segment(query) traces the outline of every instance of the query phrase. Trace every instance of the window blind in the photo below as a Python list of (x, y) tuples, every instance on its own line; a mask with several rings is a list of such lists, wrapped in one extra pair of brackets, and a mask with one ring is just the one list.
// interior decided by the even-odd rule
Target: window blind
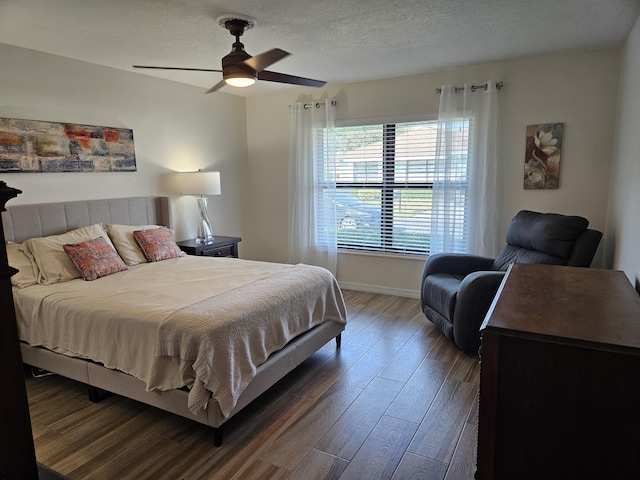
[[(443, 125), (436, 121), (419, 121), (415, 122), (339, 127), (332, 130), (333, 149), (331, 155), (321, 154), (318, 160), (317, 173), (320, 187), (317, 202), (320, 209), (331, 209), (335, 216), (317, 215), (317, 232), (336, 232), (338, 248), (401, 253), (428, 253), (431, 236), (432, 201), (434, 185), (446, 185), (456, 192), (446, 210), (464, 218), (466, 214), (468, 122), (460, 122)], [(448, 156), (443, 167), (441, 160), (443, 142), (452, 142), (446, 150)], [(334, 226), (321, 219), (334, 218)]]

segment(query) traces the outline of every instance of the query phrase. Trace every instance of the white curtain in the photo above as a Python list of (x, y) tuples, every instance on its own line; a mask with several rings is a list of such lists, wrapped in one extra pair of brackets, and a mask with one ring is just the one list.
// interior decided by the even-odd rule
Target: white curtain
[(329, 99), (324, 102), (315, 102), (311, 104), (295, 103), (290, 106), (291, 115), (290, 138), (289, 171), (289, 263), (303, 263), (325, 267), (335, 275), (337, 271), (337, 248), (335, 204), (331, 201), (335, 196), (335, 171), (328, 167), (335, 166), (334, 157), (334, 101)]
[[(501, 244), (499, 237), (499, 192), (500, 186), (497, 153), (497, 89), (494, 81), (488, 81), (486, 91), (482, 86), (472, 91), (471, 85), (465, 85), (462, 90), (450, 85), (442, 85), (438, 120), (439, 124), (432, 206), (430, 253), (452, 252), (477, 254), (492, 257), (496, 255)], [(457, 142), (464, 138), (463, 130), (468, 127), (469, 134), (467, 162), (461, 166), (460, 157), (461, 147)], [(463, 168), (468, 179), (467, 193), (463, 193), (460, 188), (461, 172)]]

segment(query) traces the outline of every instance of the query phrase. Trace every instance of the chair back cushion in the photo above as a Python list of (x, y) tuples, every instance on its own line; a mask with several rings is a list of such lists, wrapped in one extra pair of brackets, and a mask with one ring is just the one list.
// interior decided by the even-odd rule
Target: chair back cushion
[(537, 263), (565, 265), (571, 254), (575, 241), (587, 228), (589, 223), (587, 219), (577, 216), (569, 216), (551, 213), (541, 213), (524, 210), (518, 213), (511, 221), (506, 237), (507, 245), (495, 260), (492, 269), (505, 271), (511, 263)]

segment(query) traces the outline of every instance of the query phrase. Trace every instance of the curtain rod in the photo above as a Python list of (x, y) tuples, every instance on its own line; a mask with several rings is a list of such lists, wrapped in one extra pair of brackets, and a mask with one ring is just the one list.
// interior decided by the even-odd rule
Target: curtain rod
[[(486, 91), (488, 87), (486, 83), (482, 85), (472, 85), (471, 87), (471, 91), (474, 92), (478, 89), (483, 89)], [(496, 89), (499, 90), (503, 87), (503, 82), (496, 82)], [(464, 87), (455, 87), (455, 92), (457, 93), (464, 90)], [(441, 88), (437, 88), (436, 91), (437, 94), (441, 94), (442, 90)]]
[[(321, 106), (325, 106), (325, 102), (316, 102), (312, 103), (304, 104), (303, 107), (306, 111), (307, 110), (314, 107), (316, 108), (320, 108)], [(330, 102), (331, 106), (336, 106), (337, 104), (337, 100), (333, 100)], [(289, 105), (289, 108), (291, 108), (291, 105)]]

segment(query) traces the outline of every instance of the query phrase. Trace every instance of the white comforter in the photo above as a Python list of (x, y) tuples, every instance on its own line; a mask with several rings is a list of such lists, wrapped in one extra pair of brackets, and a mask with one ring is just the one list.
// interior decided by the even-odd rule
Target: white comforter
[[(36, 285), (14, 291), (20, 339), (34, 346), (43, 346), (62, 354), (90, 359), (132, 375), (145, 382), (148, 390), (167, 390), (190, 385), (194, 382), (171, 358), (156, 355), (159, 342), (158, 330), (163, 321), (179, 310), (224, 292), (243, 287), (294, 267), (289, 265), (233, 259), (186, 256), (160, 262), (145, 264), (90, 282), (79, 279), (52, 285)], [(346, 323), (346, 313), (341, 295), (338, 289), (337, 294), (328, 296), (334, 304), (328, 306), (329, 316), (324, 318)]]

